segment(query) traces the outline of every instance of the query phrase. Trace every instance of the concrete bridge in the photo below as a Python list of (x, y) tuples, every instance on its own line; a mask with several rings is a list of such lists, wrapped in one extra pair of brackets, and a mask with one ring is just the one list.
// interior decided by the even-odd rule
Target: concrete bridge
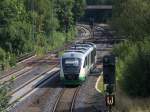
[(85, 15), (79, 20), (89, 22), (92, 17), (94, 20), (94, 22), (100, 22), (101, 23), (106, 22), (111, 19), (112, 15), (112, 7), (114, 6), (110, 5), (88, 5), (85, 9)]
[(85, 9), (88, 10), (112, 10), (112, 5), (88, 5), (88, 7), (87, 5)]

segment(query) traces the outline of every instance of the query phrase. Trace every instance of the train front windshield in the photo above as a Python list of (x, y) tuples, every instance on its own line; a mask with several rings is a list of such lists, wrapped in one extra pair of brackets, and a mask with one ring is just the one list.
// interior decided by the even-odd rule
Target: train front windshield
[(62, 59), (63, 70), (65, 74), (66, 72), (68, 74), (69, 73), (74, 74), (72, 73), (77, 73), (77, 75), (80, 71), (81, 64), (81, 60), (78, 58), (66, 58)]

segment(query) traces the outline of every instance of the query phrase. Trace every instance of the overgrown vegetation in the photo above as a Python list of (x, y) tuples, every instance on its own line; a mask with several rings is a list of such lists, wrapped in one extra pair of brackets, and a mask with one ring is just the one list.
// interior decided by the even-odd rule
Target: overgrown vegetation
[(125, 93), (121, 88), (120, 90), (120, 86), (118, 83), (116, 93), (116, 104), (114, 109), (113, 107), (113, 111), (116, 112), (149, 112), (150, 108), (149, 103), (150, 105), (150, 98), (143, 98), (141, 99), (137, 97), (138, 98), (134, 98), (130, 97), (127, 95)]
[[(131, 96), (139, 96), (146, 97), (150, 96), (149, 92), (150, 92), (149, 78), (150, 70), (150, 42), (146, 40), (143, 42), (133, 43), (129, 42), (123, 43), (116, 47), (114, 51), (117, 55), (119, 57), (119, 61), (117, 65), (117, 75), (121, 84), (123, 89)], [(118, 54), (119, 53), (121, 54)]]
[(67, 42), (73, 38), (75, 33), (75, 25), (76, 21), (79, 17), (83, 15), (84, 12), (85, 0), (1, 0), (0, 3), (0, 9), (1, 7), (0, 14), (0, 56), (0, 65), (3, 65), (2, 69), (15, 64), (16, 59), (15, 57), (26, 53), (35, 52), (39, 54), (42, 54), (50, 50), (60, 47), (66, 42)]
[(149, 106), (150, 88), (149, 83), (150, 75), (150, 29), (149, 31), (150, 23), (150, 1), (148, 0), (114, 0), (113, 13), (112, 25), (115, 30), (118, 32), (116, 33), (118, 37), (122, 37), (126, 39), (126, 41), (115, 46), (113, 50), (116, 55), (118, 56), (118, 60), (116, 70), (118, 86), (116, 94), (117, 98), (116, 105), (114, 112), (148, 112), (150, 108)]
[(115, 46), (114, 51), (114, 52), (118, 57), (117, 70), (117, 76), (120, 87), (123, 91), (127, 95), (133, 98), (137, 98), (150, 97), (150, 88), (149, 83), (150, 75), (150, 29), (149, 31), (150, 23), (150, 1), (148, 0), (114, 0), (113, 18), (112, 25), (115, 30), (116, 28), (117, 34), (118, 36), (126, 38), (126, 42), (120, 43), (121, 44)]
[(119, 57), (119, 60), (117, 68), (117, 73), (122, 84), (123, 89), (130, 95), (133, 96), (144, 96), (142, 97), (150, 96), (150, 87), (148, 83), (149, 76), (150, 70), (150, 48), (149, 44), (150, 44), (149, 38), (150, 32), (149, 28), (150, 26), (150, 9), (147, 7), (150, 7), (150, 1), (144, 0), (116, 0), (114, 5), (115, 5), (113, 16), (113, 25), (115, 29), (116, 27), (117, 33), (120, 36), (124, 35), (123, 36), (129, 41), (119, 44), (114, 50), (115, 54)]
[[(78, 18), (83, 15), (84, 12), (85, 0), (0, 0), (0, 69), (3, 70), (11, 66), (14, 66), (16, 62), (16, 57), (27, 53), (34, 52), (40, 55), (45, 53), (51, 50), (61, 47), (66, 43), (73, 40), (75, 36), (76, 32), (75, 25)], [(0, 85), (0, 112), (8, 106), (8, 97), (6, 97), (7, 89), (4, 85)]]
[(150, 1), (148, 0), (114, 0), (113, 15), (114, 18), (113, 23), (114, 28), (118, 31), (118, 34), (123, 35), (127, 38), (132, 41), (142, 41), (146, 38), (149, 38), (150, 32), (149, 28), (150, 26), (150, 8), (149, 10), (150, 5)]
[(2, 84), (4, 85), (0, 84), (0, 112), (6, 112), (6, 108), (8, 107), (9, 98), (10, 97), (6, 96), (9, 89), (8, 85), (6, 84)]

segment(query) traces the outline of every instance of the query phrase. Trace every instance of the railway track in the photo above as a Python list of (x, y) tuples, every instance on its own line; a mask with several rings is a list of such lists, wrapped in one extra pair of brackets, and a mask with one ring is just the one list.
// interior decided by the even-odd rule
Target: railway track
[[(28, 96), (38, 88), (42, 87), (43, 85), (48, 83), (51, 78), (53, 78), (59, 74), (59, 70), (58, 70), (55, 72), (54, 72), (51, 70), (59, 65), (58, 64), (54, 65), (51, 69), (48, 69), (41, 73), (37, 75), (37, 76), (26, 82), (14, 90), (7, 94), (10, 96), (12, 96), (12, 97), (9, 103), (10, 105), (10, 106), (22, 101), (26, 96)], [(61, 101), (62, 101), (64, 96), (65, 97), (67, 97), (65, 93), (70, 93), (70, 98), (68, 98), (68, 103), (66, 103), (70, 106), (68, 106), (68, 110), (71, 110), (69, 111), (73, 112), (74, 105), (75, 101), (76, 98), (80, 87), (76, 88), (74, 88), (70, 90), (69, 88), (66, 88), (64, 89), (64, 93), (65, 94), (61, 93), (62, 95), (58, 97), (62, 97), (58, 99), (58, 103), (56, 105), (56, 109), (53, 110), (56, 112), (60, 112), (59, 109), (62, 106), (58, 106), (61, 105)], [(58, 57), (58, 52), (61, 51), (62, 51), (67, 48), (71, 46), (72, 46), (73, 42), (66, 45), (62, 48), (58, 49), (53, 52), (48, 52), (47, 56), (42, 57), (38, 59), (29, 61), (27, 62), (28, 66), (29, 66), (36, 63), (39, 65), (42, 63), (46, 63), (46, 60), (48, 60), (48, 56), (52, 55), (50, 54), (55, 54), (56, 57)], [(16, 78), (22, 76), (20, 75), (24, 75), (23, 74), (20, 73)], [(13, 74), (9, 74), (8, 76), (12, 75)], [(25, 70), (28, 72), (29, 72), (29, 70)], [(57, 62), (52, 63), (54, 64)], [(23, 73), (25, 74), (27, 72)], [(33, 69), (32, 67), (31, 70)], [(16, 73), (15, 71), (14, 74)]]
[(29, 53), (22, 56), (18, 57), (17, 58), (17, 64), (23, 63), (23, 62), (32, 58), (36, 56), (34, 53)]
[[(23, 70), (27, 67), (32, 66), (30, 70), (32, 70), (33, 67), (40, 65), (43, 63), (46, 63), (45, 60), (48, 60), (47, 58), (49, 57), (49, 63), (50, 61), (54, 61), (50, 59), (51, 56), (49, 55), (53, 54), (58, 57), (58, 52), (62, 51), (68, 47), (68, 46), (72, 44), (72, 43), (69, 44), (64, 46), (63, 48), (57, 49), (51, 52), (48, 52), (48, 54), (39, 58), (32, 59), (30, 58), (34, 57), (33, 53), (28, 55), (22, 56), (17, 59), (17, 63), (18, 67), (14, 67), (8, 70), (9, 71), (4, 71), (0, 77), (0, 80), (2, 82), (1, 80), (6, 79), (4, 78), (10, 77), (9, 79), (13, 78), (13, 77), (17, 78), (18, 76), (22, 76), (20, 75), (27, 73), (25, 72), (29, 72), (29, 70), (23, 72), (18, 74), (18, 72), (22, 71)], [(43, 59), (43, 62), (42, 61)], [(16, 74), (18, 75), (15, 75)]]
[(24, 55), (23, 56), (17, 57), (17, 63), (15, 64), (19, 65), (17, 67), (13, 67), (8, 70), (4, 71), (3, 70), (0, 74), (2, 74), (0, 78), (0, 80), (5, 77), (11, 74), (13, 74), (25, 68), (25, 65), (21, 65), (22, 63), (26, 61), (31, 59), (32, 58), (36, 56), (37, 55), (35, 55), (32, 53)]
[(9, 93), (8, 92), (8, 96), (12, 96), (12, 98), (9, 103), (11, 104), (9, 105), (12, 105), (20, 100), (24, 97), (29, 94), (33, 91), (34, 91), (34, 89), (42, 87), (44, 83), (45, 84), (48, 83), (49, 80), (59, 74), (59, 69), (53, 70), (54, 68), (58, 66), (59, 65), (54, 65), (53, 68), (49, 69), (48, 69), (32, 79), (27, 82), (16, 89), (12, 91)]
[[(15, 71), (9, 74), (1, 76), (0, 79), (1, 80), (11, 75), (12, 74), (16, 74), (19, 72), (21, 72), (22, 73), (20, 73), (17, 75), (22, 74), (26, 73), (25, 72), (29, 70), (30, 69), (28, 69), (24, 71), (23, 70), (24, 70), (24, 68), (18, 71)], [(23, 72), (22, 72), (20, 71), (23, 71)]]
[(79, 24), (78, 23), (77, 28), (85, 35), (81, 35), (86, 37), (87, 36), (91, 36), (91, 33), (89, 27)]
[(80, 91), (81, 86), (74, 88), (63, 88), (58, 96), (54, 106), (52, 110), (52, 112), (73, 112), (75, 104), (76, 99), (78, 95), (79, 89)]
[(30, 66), (25, 67), (18, 71), (16, 71), (12, 73), (5, 75), (1, 76), (0, 79), (1, 83), (5, 83), (11, 81), (11, 80), (14, 81), (18, 78), (22, 76), (26, 75), (32, 71), (35, 67), (39, 67), (37, 66), (47, 63), (45, 64), (51, 65), (57, 63), (58, 65), (58, 59), (56, 60), (51, 59), (47, 61), (47, 60), (42, 59), (40, 60), (39, 60), (33, 63), (34, 62), (30, 62), (32, 63), (32, 67), (30, 63)]

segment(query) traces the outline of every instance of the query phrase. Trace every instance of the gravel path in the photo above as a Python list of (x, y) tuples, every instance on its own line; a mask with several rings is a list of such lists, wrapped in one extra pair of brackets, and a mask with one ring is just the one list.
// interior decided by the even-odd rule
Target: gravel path
[(104, 112), (105, 108), (106, 109), (103, 95), (97, 92), (95, 88), (95, 82), (97, 81), (98, 75), (99, 74), (91, 74), (88, 78), (86, 82), (85, 82), (80, 90), (78, 97), (79, 96), (78, 98), (77, 98), (74, 112)]

